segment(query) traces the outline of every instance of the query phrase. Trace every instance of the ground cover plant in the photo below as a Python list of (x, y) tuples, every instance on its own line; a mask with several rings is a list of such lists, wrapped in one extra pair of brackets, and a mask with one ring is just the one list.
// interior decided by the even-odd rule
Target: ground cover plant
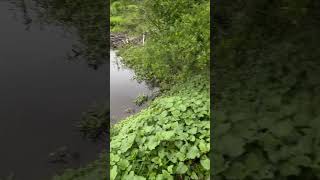
[(110, 161), (111, 179), (127, 179), (131, 178), (142, 179), (172, 179), (176, 178), (183, 179), (209, 179), (210, 159), (209, 161), (210, 141), (210, 119), (209, 110), (210, 106), (209, 95), (209, 82), (201, 77), (196, 77), (192, 80), (175, 87), (160, 97), (154, 100), (150, 106), (134, 116), (131, 116), (112, 127), (111, 138)]

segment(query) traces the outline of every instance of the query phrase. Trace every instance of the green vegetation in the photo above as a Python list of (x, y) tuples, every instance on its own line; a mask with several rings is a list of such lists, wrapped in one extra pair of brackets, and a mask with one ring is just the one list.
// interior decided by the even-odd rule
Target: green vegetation
[(113, 0), (110, 9), (110, 31), (113, 33), (123, 33), (132, 35), (136, 35), (143, 32), (145, 28), (141, 17), (141, 11), (140, 7), (142, 2), (144, 1), (141, 0), (115, 0), (114, 2)]
[(209, 174), (210, 162), (209, 158), (210, 144), (210, 118), (209, 83), (208, 79), (204, 79), (200, 75), (185, 83), (176, 86), (158, 98), (154, 100), (148, 108), (137, 114), (129, 117), (116, 125), (112, 128), (111, 137), (111, 179), (126, 179), (130, 178), (151, 179), (174, 179), (174, 177), (182, 179), (209, 179)]
[(133, 16), (139, 20), (140, 29), (135, 26), (128, 27), (126, 19), (132, 16), (129, 11), (119, 19), (120, 11), (111, 12), (112, 31), (126, 33), (132, 31), (146, 34), (145, 45), (129, 45), (119, 50), (119, 54), (123, 57), (123, 63), (135, 71), (136, 79), (159, 85), (163, 93), (151, 103), (148, 107), (137, 114), (127, 118), (111, 128), (111, 179), (209, 179), (210, 162), (209, 158), (210, 146), (210, 111), (209, 88), (209, 69), (210, 9), (208, 0), (195, 1), (181, 0), (174, 1), (160, 0), (149, 0), (133, 1), (120, 0), (112, 2), (111, 7), (124, 7), (134, 4), (137, 8)]
[(158, 83), (167, 84), (187, 79), (193, 75), (209, 71), (210, 33), (210, 15), (209, 0), (204, 0), (195, 2), (186, 0), (181, 0), (169, 2), (160, 0), (156, 1), (150, 0), (145, 0), (143, 4), (144, 14), (140, 15), (145, 17), (144, 22), (147, 28), (146, 33), (146, 41), (145, 45), (128, 47), (120, 50), (120, 54), (123, 58), (126, 65), (135, 70), (137, 79), (151, 81), (157, 81)]
[[(164, 93), (154, 100), (148, 108), (137, 114), (128, 118), (111, 128), (111, 179), (147, 178), (168, 179), (209, 179), (209, 170), (210, 166), (209, 153), (210, 133), (209, 126), (210, 122), (209, 99), (209, 34), (210, 30), (209, 11), (209, 0), (196, 1), (180, 0), (175, 1), (159, 0), (116, 0), (111, 3), (110, 15), (111, 14), (110, 24), (112, 33), (121, 33), (132, 36), (146, 35), (145, 45), (127, 46), (120, 50), (120, 54), (124, 59), (124, 63), (135, 71), (138, 80), (145, 80), (149, 83), (158, 84)], [(89, 64), (98, 65), (104, 63), (109, 51), (108, 47), (106, 21), (108, 16), (107, 1), (69, 0), (50, 0), (43, 3), (39, 2), (40, 15), (46, 22), (62, 24), (75, 29), (79, 33), (81, 45), (75, 46), (76, 51), (87, 58)], [(72, 170), (66, 170), (62, 175), (57, 175), (52, 179), (57, 180), (107, 179), (108, 172), (104, 172), (107, 167), (106, 152), (99, 159), (85, 167)], [(85, 137), (96, 138), (100, 136), (108, 126), (105, 118), (110, 114), (104, 109), (99, 110), (89, 110), (85, 115), (79, 126)]]
[(320, 20), (315, 18), (320, 16), (320, 1), (304, 0), (289, 1), (285, 0), (272, 1), (266, 0), (257, 1), (253, 0), (244, 1), (218, 0), (215, 4), (214, 16), (215, 34), (214, 54), (216, 59), (212, 76), (215, 86), (215, 97), (211, 97), (215, 103), (213, 134), (215, 140), (212, 144), (212, 170), (212, 177), (216, 180), (298, 180), (302, 179), (307, 180), (319, 179), (320, 159), (319, 129), (320, 125), (318, 104), (320, 103), (319, 92), (320, 65), (319, 61), (320, 53)]
[[(142, 19), (140, 27), (144, 27), (143, 32), (146, 36), (145, 45), (133, 45), (122, 48), (119, 53), (123, 58), (123, 62), (129, 67), (134, 69), (137, 79), (158, 84), (162, 90), (167, 90), (159, 97), (154, 100), (147, 108), (115, 125), (111, 130), (111, 179), (202, 179), (209, 179), (210, 162), (209, 158), (210, 144), (210, 119), (209, 82), (208, 78), (209, 66), (209, 34), (210, 30), (209, 15), (209, 1), (201, 1), (195, 2), (184, 0), (173, 1), (159, 0), (144, 0), (137, 3), (139, 19)], [(112, 2), (112, 6), (126, 5), (124, 0)], [(123, 20), (121, 25), (115, 25), (112, 30), (122, 27), (126, 24)], [(132, 28), (125, 28), (124, 33), (131, 30), (136, 31), (136, 26)]]
[(135, 104), (139, 106), (140, 106), (147, 101), (148, 101), (148, 96), (144, 94), (140, 94), (142, 95), (137, 96), (135, 100), (134, 101)]

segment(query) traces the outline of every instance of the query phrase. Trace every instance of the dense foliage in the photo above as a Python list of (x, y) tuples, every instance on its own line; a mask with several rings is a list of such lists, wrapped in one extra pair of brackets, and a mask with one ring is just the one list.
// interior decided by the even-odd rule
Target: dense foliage
[(210, 10), (208, 0), (195, 1), (183, 0), (174, 1), (160, 0), (145, 0), (140, 6), (143, 10), (140, 16), (143, 18), (146, 28), (146, 41), (145, 45), (128, 47), (119, 52), (123, 56), (125, 64), (133, 68), (138, 79), (149, 80), (155, 80), (159, 82), (172, 83), (170, 82), (186, 79), (192, 75), (197, 74), (203, 71), (208, 71), (209, 60), (210, 18), (209, 14)]
[(258, 1), (252, 0), (244, 1), (218, 0), (215, 5), (215, 45), (214, 54), (216, 59), (212, 76), (214, 80), (214, 98), (215, 106), (214, 114), (212, 164), (213, 180), (268, 180), (311, 180), (320, 178), (320, 136), (319, 132), (320, 124), (319, 110), (316, 106), (320, 104), (319, 89), (320, 63), (319, 44), (320, 40), (319, 1), (307, 0), (288, 1), (284, 0), (275, 1), (265, 0)]
[(140, 33), (143, 33), (145, 28), (143, 21), (142, 11), (141, 6), (142, 0), (112, 0), (112, 2), (110, 8), (110, 31), (113, 33), (123, 33), (132, 35), (136, 35)]
[(191, 80), (181, 85), (177, 85), (164, 95), (154, 100), (150, 106), (136, 115), (131, 116), (114, 126), (111, 133), (111, 152), (110, 156), (111, 164), (111, 179), (172, 179), (176, 178), (185, 179), (209, 179), (210, 159), (209, 161), (210, 141), (210, 119), (209, 110), (210, 106), (209, 95), (209, 81), (200, 77), (196, 77)]

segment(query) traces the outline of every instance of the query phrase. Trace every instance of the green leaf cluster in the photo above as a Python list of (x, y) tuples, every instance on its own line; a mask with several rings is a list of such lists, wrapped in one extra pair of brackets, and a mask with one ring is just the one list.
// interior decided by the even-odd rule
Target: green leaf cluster
[(143, 94), (141, 94), (135, 98), (134, 103), (139, 106), (140, 106), (147, 101), (149, 100), (147, 99), (149, 99), (147, 95)]
[(135, 179), (172, 179), (176, 178), (191, 179), (209, 179), (210, 162), (209, 158), (210, 146), (210, 122), (209, 81), (205, 78), (198, 76), (185, 83), (178, 85), (168, 92), (154, 100), (148, 108), (133, 116), (131, 116), (112, 127), (110, 149), (111, 179), (128, 179), (129, 177)]

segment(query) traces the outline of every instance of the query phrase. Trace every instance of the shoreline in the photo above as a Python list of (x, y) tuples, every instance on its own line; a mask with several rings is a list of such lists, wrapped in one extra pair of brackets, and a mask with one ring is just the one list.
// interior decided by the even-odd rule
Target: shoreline
[(131, 44), (136, 45), (143, 45), (145, 40), (145, 36), (144, 34), (140, 36), (129, 36), (128, 34), (124, 33), (119, 33), (111, 32), (110, 35), (110, 40), (111, 46), (110, 48), (114, 50), (119, 49), (117, 48), (125, 47), (123, 46)]

